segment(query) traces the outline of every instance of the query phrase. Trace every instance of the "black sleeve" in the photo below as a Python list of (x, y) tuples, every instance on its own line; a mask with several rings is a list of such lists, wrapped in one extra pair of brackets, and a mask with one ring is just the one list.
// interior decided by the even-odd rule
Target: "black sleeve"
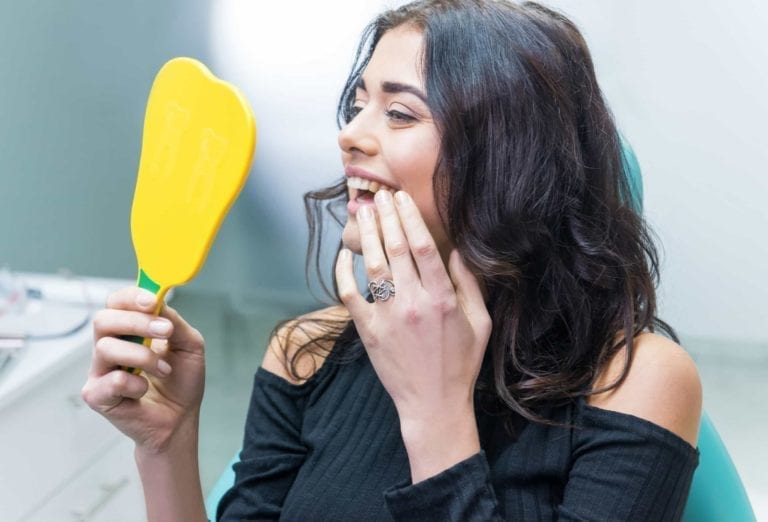
[(301, 385), (295, 385), (259, 367), (254, 379), (254, 385), (245, 427), (244, 441), (239, 461), (234, 465), (235, 479), (233, 487), (222, 497), (217, 510), (217, 520), (231, 520), (278, 519), (285, 498), (305, 458), (307, 450), (300, 437), (304, 405), (313, 385), (314, 378)]
[[(681, 519), (695, 468), (698, 463), (698, 451), (672, 432), (638, 417), (586, 406), (582, 406), (576, 417), (576, 426), (572, 431), (571, 464), (561, 503), (555, 510), (557, 521), (675, 521)], [(384, 493), (387, 507), (394, 520), (480, 521), (504, 520), (504, 506), (498, 504), (485, 454), (481, 452), (422, 482), (397, 486)], [(550, 503), (553, 499), (540, 497), (537, 502)]]
[(436, 475), (416, 484), (405, 484), (396, 486), (384, 492), (387, 507), (394, 520), (484, 521), (503, 521), (499, 513), (497, 500), (490, 479), (490, 473), (485, 453), (482, 451)]
[(559, 509), (559, 521), (607, 520), (640, 521), (680, 521), (686, 503), (694, 471), (699, 461), (698, 451), (677, 435), (653, 423), (634, 416), (582, 405), (579, 426), (573, 433), (573, 465), (565, 488), (563, 502)]

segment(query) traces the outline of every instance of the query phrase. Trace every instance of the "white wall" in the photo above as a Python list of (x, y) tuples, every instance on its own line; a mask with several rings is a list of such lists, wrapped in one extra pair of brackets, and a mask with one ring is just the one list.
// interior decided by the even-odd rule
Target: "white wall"
[(706, 0), (612, 2), (608, 0), (583, 2), (571, 1), (552, 2), (580, 23), (592, 48), (601, 82), (620, 126), (635, 148), (644, 171), (646, 215), (661, 239), (665, 252), (661, 291), (663, 315), (685, 335), (766, 343), (768, 336), (765, 326), (768, 321), (768, 260), (768, 134), (765, 129), (768, 114), (768, 44), (768, 3), (752, 1), (726, 3)]
[[(211, 3), (210, 45), (214, 72), (239, 86), (250, 100), (257, 120), (258, 139), (254, 163), (244, 194), (255, 208), (269, 209), (276, 224), (286, 233), (285, 241), (297, 259), (303, 263), (307, 241), (307, 227), (302, 197), (305, 192), (327, 186), (343, 175), (337, 139), (336, 110), (339, 95), (352, 64), (357, 43), (364, 27), (382, 9), (382, 2), (369, 0), (345, 1), (254, 2), (250, 0), (230, 0)], [(330, 256), (338, 239), (340, 229), (334, 227), (328, 237), (324, 274), (329, 273), (332, 267)]]
[[(768, 171), (768, 149), (764, 124), (768, 116), (768, 31), (768, 4), (755, 1), (726, 4), (710, 0), (666, 2), (657, 1), (563, 0), (547, 3), (571, 16), (584, 32), (591, 47), (602, 86), (622, 131), (636, 149), (644, 174), (646, 216), (663, 243), (662, 315), (685, 336), (766, 342), (768, 279), (765, 268), (768, 255)], [(232, 0), (212, 4), (212, 54), (220, 75), (241, 85), (254, 105), (260, 131), (255, 167), (248, 189), (251, 198), (270, 207), (293, 235), (298, 256), (306, 238), (300, 194), (340, 176), (334, 109), (361, 28), (384, 3), (344, 1), (272, 3)]]
[[(209, 64), (208, 37), (212, 0), (133, 0), (129, 2), (61, 2), (57, 0), (32, 0), (21, 2), (3, 2), (0, 12), (0, 181), (0, 266), (7, 265), (15, 271), (52, 273), (62, 269), (80, 275), (134, 279), (137, 269), (128, 225), (141, 147), (142, 130), (147, 98), (155, 74), (166, 61), (176, 56), (193, 56)], [(303, 248), (298, 252), (291, 248), (268, 208), (239, 197), (224, 222), (202, 270), (189, 287), (199, 291), (230, 294), (233, 298), (257, 295), (265, 289), (306, 293), (303, 278)]]

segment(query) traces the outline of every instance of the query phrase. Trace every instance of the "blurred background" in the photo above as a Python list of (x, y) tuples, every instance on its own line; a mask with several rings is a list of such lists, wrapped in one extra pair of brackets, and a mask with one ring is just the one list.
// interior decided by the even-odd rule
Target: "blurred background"
[[(204, 61), (216, 75), (241, 87), (253, 106), (259, 129), (257, 151), (248, 184), (229, 214), (198, 277), (175, 294), (175, 306), (206, 335), (210, 363), (201, 446), (204, 486), (209, 486), (239, 446), (250, 384), (269, 332), (276, 320), (318, 305), (304, 279), (304, 264), (307, 235), (301, 194), (329, 184), (342, 174), (336, 140), (335, 106), (363, 26), (383, 7), (400, 3), (376, 1), (274, 2), (187, 0), (104, 2), (0, 1), (0, 263), (13, 271), (134, 279), (136, 268), (128, 224), (139, 157), (145, 104), (154, 75), (169, 58), (188, 55)], [(620, 129), (635, 150), (643, 172), (646, 216), (662, 244), (661, 316), (675, 327), (698, 363), (704, 384), (705, 406), (729, 448), (758, 513), (768, 519), (768, 415), (766, 385), (768, 381), (768, 279), (765, 268), (768, 255), (768, 147), (765, 123), (768, 118), (768, 32), (768, 4), (754, 0), (725, 3), (708, 0), (652, 1), (564, 0), (543, 2), (568, 14), (581, 28), (591, 48), (601, 84)], [(335, 243), (339, 232), (332, 228), (327, 243)]]

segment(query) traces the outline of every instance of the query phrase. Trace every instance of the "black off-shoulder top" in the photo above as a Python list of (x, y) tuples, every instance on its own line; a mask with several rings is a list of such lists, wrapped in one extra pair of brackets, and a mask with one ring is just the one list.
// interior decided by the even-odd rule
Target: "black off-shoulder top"
[(355, 521), (402, 520), (467, 521), (507, 520), (514, 521), (665, 521), (680, 519), (699, 458), (698, 450), (673, 433), (642, 418), (589, 406), (583, 399), (545, 412), (547, 417), (557, 422), (558, 426), (522, 421), (513, 437), (498, 418), (477, 412), (482, 451), (433, 477), (413, 485), (410, 481), (410, 470), (395, 408), (364, 352), (356, 360), (340, 363), (329, 360), (306, 382), (296, 386), (260, 367), (256, 373), (240, 460), (235, 466), (235, 485), (223, 496), (217, 511), (217, 520)]

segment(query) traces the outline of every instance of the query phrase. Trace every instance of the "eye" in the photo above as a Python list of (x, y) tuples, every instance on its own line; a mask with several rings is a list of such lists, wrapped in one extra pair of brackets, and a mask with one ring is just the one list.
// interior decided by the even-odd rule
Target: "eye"
[(414, 121), (416, 118), (407, 114), (403, 113), (399, 111), (391, 110), (386, 110), (385, 113), (387, 117), (391, 120), (396, 123), (408, 123)]

